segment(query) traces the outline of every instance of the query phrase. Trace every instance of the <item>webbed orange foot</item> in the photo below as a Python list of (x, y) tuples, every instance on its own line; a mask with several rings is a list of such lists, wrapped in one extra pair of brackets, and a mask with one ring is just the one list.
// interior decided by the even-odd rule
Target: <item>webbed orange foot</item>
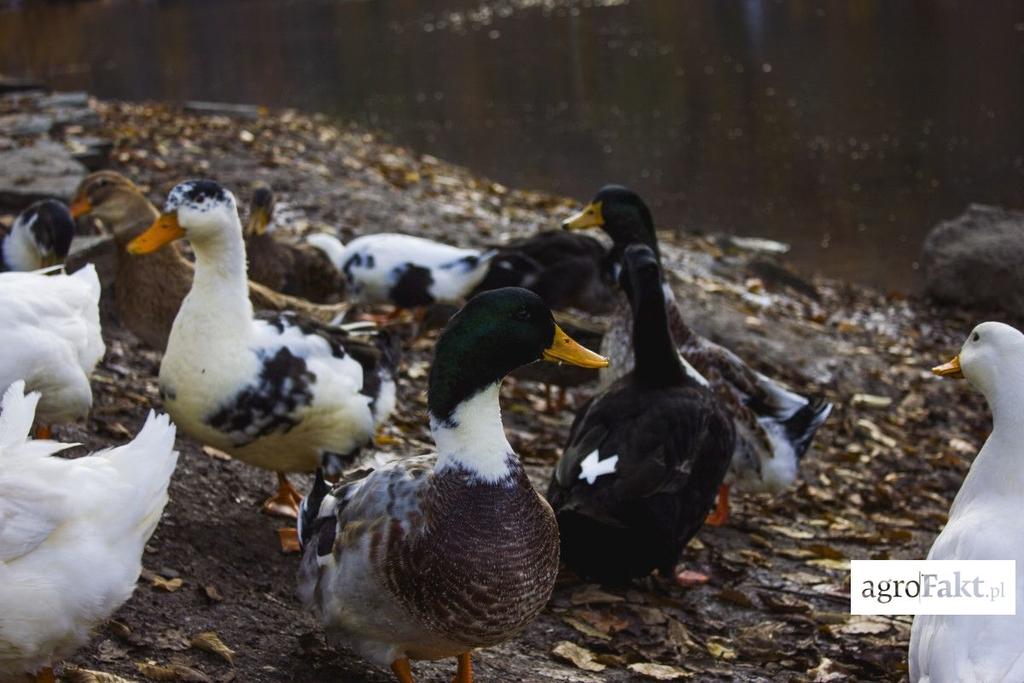
[(414, 683), (411, 672), (410, 664), (408, 658), (401, 658), (392, 663), (391, 668), (396, 677), (400, 683)]
[(718, 494), (715, 510), (706, 518), (705, 523), (712, 526), (723, 526), (729, 520), (729, 496), (730, 484), (723, 484), (720, 488)]
[(295, 527), (279, 528), (278, 531), (279, 540), (282, 552), (288, 554), (297, 553), (301, 551), (301, 545), (299, 541), (297, 530)]
[(263, 503), (261, 510), (265, 514), (283, 517), (291, 519), (297, 519), (302, 496), (291, 484), (283, 473), (277, 473), (278, 481), (278, 491)]
[(458, 656), (458, 667), (456, 676), (453, 680), (453, 683), (473, 683), (472, 664), (471, 653), (467, 652)]

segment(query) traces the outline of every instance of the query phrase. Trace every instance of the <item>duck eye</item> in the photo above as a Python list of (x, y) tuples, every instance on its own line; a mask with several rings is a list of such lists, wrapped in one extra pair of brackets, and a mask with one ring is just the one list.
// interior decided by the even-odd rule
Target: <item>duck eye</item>
[(530, 314), (528, 310), (524, 307), (517, 310), (513, 315), (514, 319), (521, 321), (528, 321), (530, 318)]
[(980, 341), (980, 337), (979, 333), (975, 332), (972, 336), (972, 341), (974, 342), (978, 342)]

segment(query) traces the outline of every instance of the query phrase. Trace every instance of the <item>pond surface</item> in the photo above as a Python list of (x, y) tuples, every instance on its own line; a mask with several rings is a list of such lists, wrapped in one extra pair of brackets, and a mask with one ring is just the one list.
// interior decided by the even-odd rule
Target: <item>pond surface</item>
[(249, 102), (322, 111), (380, 128), (401, 144), (465, 165), (510, 185), (549, 190), (586, 199), (604, 182), (628, 183), (649, 200), (659, 225), (766, 236), (791, 242), (798, 267), (897, 289), (913, 287), (920, 243), (930, 226), (977, 201), (1024, 208), (1024, 3), (996, 0), (931, 1), (761, 2), (754, 0), (364, 0), (186, 0), (147, 2), (109, 0), (88, 2), (7, 2), (0, 14), (0, 72), (44, 79), (60, 89), (84, 89), (108, 98)]

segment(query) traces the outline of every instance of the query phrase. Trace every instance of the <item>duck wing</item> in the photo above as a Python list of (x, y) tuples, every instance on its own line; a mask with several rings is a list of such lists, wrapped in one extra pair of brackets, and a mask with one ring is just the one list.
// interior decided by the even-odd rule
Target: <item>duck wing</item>
[(672, 297), (667, 304), (670, 329), (681, 355), (708, 380), (713, 390), (729, 407), (738, 421), (748, 426), (758, 443), (754, 446), (770, 458), (782, 447), (791, 451), (798, 460), (805, 454), (815, 433), (831, 412), (832, 404), (819, 397), (806, 397), (790, 390), (780, 382), (754, 370), (732, 351), (697, 334), (686, 324), (677, 303)]

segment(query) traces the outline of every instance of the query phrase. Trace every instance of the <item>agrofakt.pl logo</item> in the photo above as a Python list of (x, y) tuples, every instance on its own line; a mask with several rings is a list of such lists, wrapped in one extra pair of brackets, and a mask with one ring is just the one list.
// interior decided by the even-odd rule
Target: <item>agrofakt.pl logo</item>
[(1010, 560), (851, 560), (851, 613), (862, 615), (1014, 615), (1016, 611), (1016, 561)]

